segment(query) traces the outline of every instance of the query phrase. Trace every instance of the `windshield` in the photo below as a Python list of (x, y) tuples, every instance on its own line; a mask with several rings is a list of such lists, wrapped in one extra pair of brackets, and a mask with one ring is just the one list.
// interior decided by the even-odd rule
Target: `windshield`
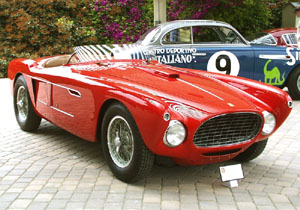
[(286, 44), (287, 45), (295, 45), (299, 44), (297, 42), (297, 34), (295, 33), (289, 33), (287, 34), (283, 34), (282, 37), (284, 41)]
[(156, 57), (153, 51), (148, 49), (148, 48), (141, 45), (134, 44), (126, 45), (121, 45), (113, 44), (111, 45), (93, 45), (79, 46), (74, 48), (74, 52), (71, 57), (70, 60), (70, 64), (72, 64), (86, 62), (117, 59), (118, 60), (138, 59), (145, 60), (156, 60)]
[(275, 39), (271, 34), (264, 32), (261, 32), (254, 34), (246, 38), (251, 41), (250, 42), (250, 43), (255, 44), (259, 44), (272, 45), (276, 45), (277, 43)]
[(136, 42), (143, 45), (146, 45), (153, 42), (157, 39), (159, 34), (160, 34), (161, 30), (161, 26), (159, 25), (156, 26), (150, 29), (140, 37), (140, 39)]

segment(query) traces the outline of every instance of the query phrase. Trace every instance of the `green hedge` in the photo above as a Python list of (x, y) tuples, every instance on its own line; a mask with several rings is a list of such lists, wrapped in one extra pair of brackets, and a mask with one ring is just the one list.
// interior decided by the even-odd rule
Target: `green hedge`
[(50, 0), (0, 0), (0, 77), (7, 76), (7, 68), (8, 64), (12, 59), (20, 57), (33, 58), (48, 55), (69, 53), (72, 47), (80, 45), (100, 43), (126, 43), (136, 41), (147, 29), (153, 25), (153, 0)]
[(184, 19), (210, 19), (224, 21), (234, 26), (239, 32), (245, 36), (247, 36), (259, 31), (266, 29), (281, 27), (282, 8), (288, 3), (288, 0), (216, 0), (199, 0), (195, 1), (177, 0), (169, 0), (169, 5), (168, 14), (169, 20)]
[[(153, 0), (8, 0), (0, 0), (0, 77), (7, 77), (7, 68), (8, 64), (12, 59), (21, 57), (32, 58), (49, 55), (69, 53), (74, 46), (87, 44), (116, 43), (128, 43), (136, 41), (145, 31), (153, 25)], [(229, 1), (221, 0), (199, 0), (195, 1), (191, 0), (187, 1), (181, 0), (167, 0), (168, 4), (168, 20), (177, 19), (209, 19), (222, 20), (228, 22), (238, 29), (244, 36), (265, 29), (280, 26), (281, 16), (281, 10), (288, 0), (264, 0), (260, 1), (248, 0), (233, 0)]]
[(10, 60), (19, 57), (37, 57), (45, 55), (68, 53), (72, 45), (87, 44), (97, 41), (96, 37), (90, 32), (91, 22), (87, 17), (90, 11), (89, 10), (90, 4), (94, 1), (90, 0), (47, 0), (1, 0), (0, 3), (0, 64), (0, 76), (6, 76), (7, 72), (7, 66)]

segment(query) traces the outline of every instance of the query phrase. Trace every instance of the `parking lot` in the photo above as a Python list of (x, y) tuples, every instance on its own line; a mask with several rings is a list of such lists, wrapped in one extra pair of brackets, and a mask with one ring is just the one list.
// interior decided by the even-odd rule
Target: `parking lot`
[(0, 112), (0, 210), (5, 209), (105, 209), (111, 210), (126, 209), (173, 209), (185, 209), (189, 210), (198, 209), (226, 209), (230, 210), (239, 209), (279, 210), (300, 209), (300, 102), (294, 102), (294, 108), (288, 119), (280, 129), (270, 138), (265, 151), (256, 159), (248, 163), (242, 164), (245, 178), (239, 181), (239, 187), (230, 189), (222, 184), (219, 172), (219, 166), (237, 163), (230, 162), (201, 166), (176, 166), (170, 167), (155, 165), (149, 177), (134, 184), (127, 184), (120, 181), (113, 176), (105, 162), (101, 149), (98, 144), (87, 142), (63, 130), (44, 120), (36, 133), (28, 133), (21, 131), (15, 120), (12, 103), (12, 98), (9, 91), (7, 79), (0, 79), (0, 90), (1, 95)]

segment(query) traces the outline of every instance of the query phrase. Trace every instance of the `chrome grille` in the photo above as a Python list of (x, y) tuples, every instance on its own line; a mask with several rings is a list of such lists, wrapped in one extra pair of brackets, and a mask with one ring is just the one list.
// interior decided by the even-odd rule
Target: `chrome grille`
[(193, 141), (195, 146), (200, 147), (209, 147), (230, 145), (239, 143), (247, 141), (255, 137), (258, 133), (261, 127), (262, 123), (262, 119), (259, 114), (251, 113), (235, 113), (231, 114), (228, 114), (215, 117), (208, 120), (200, 126), (195, 135)]

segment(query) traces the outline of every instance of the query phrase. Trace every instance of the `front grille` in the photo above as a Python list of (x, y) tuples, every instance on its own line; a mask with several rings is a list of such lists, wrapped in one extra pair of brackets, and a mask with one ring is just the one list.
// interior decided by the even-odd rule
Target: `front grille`
[(230, 145), (239, 143), (244, 142), (250, 140), (255, 137), (258, 133), (261, 127), (262, 123), (262, 119), (259, 114), (251, 113), (234, 113), (232, 114), (228, 114), (215, 117), (208, 120), (200, 126), (195, 135), (193, 141), (195, 146), (200, 147), (210, 147)]

